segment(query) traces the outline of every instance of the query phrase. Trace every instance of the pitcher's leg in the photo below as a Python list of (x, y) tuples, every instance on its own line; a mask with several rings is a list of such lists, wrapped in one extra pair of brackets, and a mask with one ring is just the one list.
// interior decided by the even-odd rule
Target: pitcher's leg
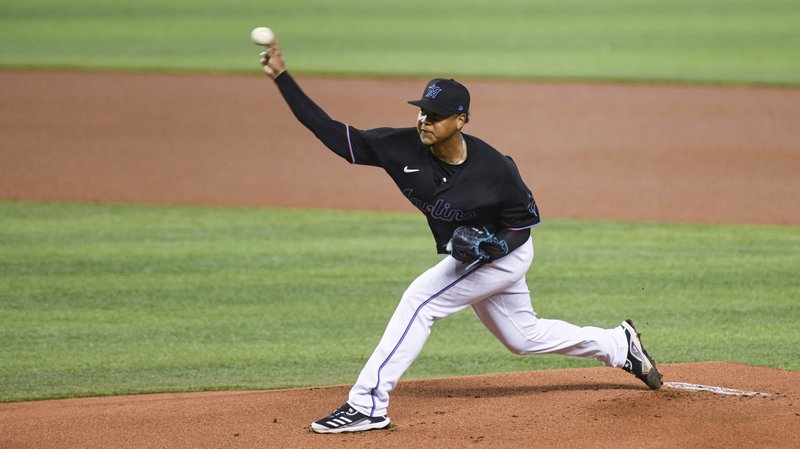
[(380, 416), (386, 413), (390, 393), (402, 375), (418, 356), (430, 334), (430, 330), (435, 320), (443, 318), (483, 299), (504, 291), (513, 286), (522, 278), (530, 265), (533, 255), (532, 245), (530, 241), (495, 263), (485, 265), (467, 272), (466, 265), (449, 256), (414, 280), (404, 294), (379, 344), (361, 372), (357, 381), (350, 392), (349, 403), (360, 412), (372, 416)]
[(473, 305), (474, 310), (479, 319), (511, 352), (522, 355), (537, 354), (559, 354), (587, 358), (593, 358), (608, 366), (620, 367), (625, 363), (628, 344), (623, 328), (605, 329), (590, 326), (580, 327), (561, 320), (545, 319), (538, 318), (532, 308), (529, 295), (526, 288), (524, 292), (498, 294)]
[(451, 258), (447, 258), (424, 273), (411, 284), (403, 295), (378, 345), (365, 365), (350, 392), (348, 402), (359, 411), (370, 416), (385, 416), (389, 400), (389, 395), (402, 375), (418, 356), (429, 336), (435, 320), (443, 318), (468, 306), (468, 297), (463, 294), (469, 275), (458, 262)]

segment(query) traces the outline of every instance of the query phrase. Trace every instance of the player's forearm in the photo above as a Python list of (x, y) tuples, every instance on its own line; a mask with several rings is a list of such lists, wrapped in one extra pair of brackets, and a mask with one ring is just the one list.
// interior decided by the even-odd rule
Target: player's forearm
[(347, 129), (346, 125), (331, 118), (311, 99), (305, 94), (288, 72), (285, 71), (275, 78), (275, 82), (281, 94), (289, 106), (296, 118), (330, 149), (343, 158), (350, 159), (350, 153), (347, 143)]

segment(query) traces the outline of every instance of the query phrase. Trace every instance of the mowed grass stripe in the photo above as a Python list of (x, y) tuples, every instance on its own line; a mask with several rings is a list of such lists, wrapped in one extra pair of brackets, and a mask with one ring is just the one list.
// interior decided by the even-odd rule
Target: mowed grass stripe
[(254, 26), (268, 25), (278, 33), (291, 69), (297, 73), (339, 75), (495, 77), (531, 79), (631, 80), (798, 85), (800, 77), (800, 3), (793, 0), (680, 0), (667, 2), (620, 0), (508, 0), (481, 2), (406, 0), (402, 2), (346, 0), (302, 0), (283, 2), (184, 0), (162, 1), (148, 0), (104, 2), (93, 0), (30, 2), (0, 0), (0, 67), (24, 67), (158, 71), (163, 70), (259, 73), (258, 50), (249, 40), (249, 32)]

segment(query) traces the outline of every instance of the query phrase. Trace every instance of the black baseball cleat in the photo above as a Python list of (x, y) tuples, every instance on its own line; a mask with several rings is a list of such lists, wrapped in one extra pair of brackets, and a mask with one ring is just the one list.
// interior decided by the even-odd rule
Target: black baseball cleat
[(351, 407), (349, 403), (345, 403), (339, 408), (335, 410), (328, 416), (312, 423), (310, 428), (317, 433), (333, 433), (356, 432), (388, 428), (390, 421), (389, 416), (371, 417), (359, 412)]
[(650, 389), (657, 390), (662, 386), (662, 375), (656, 368), (655, 360), (651, 358), (641, 343), (640, 335), (636, 330), (631, 320), (626, 320), (621, 324), (625, 332), (628, 342), (628, 351), (626, 360), (623, 369), (633, 374), (647, 385)]

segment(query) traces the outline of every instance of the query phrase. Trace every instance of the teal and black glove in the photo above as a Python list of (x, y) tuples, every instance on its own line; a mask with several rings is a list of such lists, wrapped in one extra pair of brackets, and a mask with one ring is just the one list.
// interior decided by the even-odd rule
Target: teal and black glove
[(493, 234), (489, 232), (487, 228), (479, 229), (475, 227), (461, 226), (455, 230), (450, 240), (446, 245), (446, 249), (449, 254), (456, 259), (468, 265), (467, 270), (491, 260), (488, 250), (491, 249), (493, 253), (500, 253), (504, 255), (508, 253), (508, 244), (503, 240), (499, 239)]

